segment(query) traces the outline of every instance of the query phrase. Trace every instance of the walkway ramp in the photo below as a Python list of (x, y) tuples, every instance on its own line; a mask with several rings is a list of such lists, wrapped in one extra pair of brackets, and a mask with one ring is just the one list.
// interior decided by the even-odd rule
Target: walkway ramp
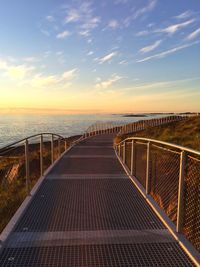
[(64, 155), (44, 180), (29, 206), (19, 220), (14, 230), (10, 235), (0, 256), (0, 266), (30, 267), (34, 266), (61, 267), (88, 267), (137, 266), (143, 267), (150, 266), (194, 266), (190, 260), (151, 209), (126, 174), (116, 156), (112, 145), (113, 135), (102, 135), (87, 139), (76, 145)]

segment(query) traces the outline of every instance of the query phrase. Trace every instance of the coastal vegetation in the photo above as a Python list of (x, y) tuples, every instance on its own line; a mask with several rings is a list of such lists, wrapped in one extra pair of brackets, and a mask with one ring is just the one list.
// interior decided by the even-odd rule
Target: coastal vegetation
[(154, 139), (171, 143), (176, 144), (187, 147), (197, 150), (200, 150), (200, 116), (193, 116), (195, 117), (190, 117), (182, 121), (174, 122), (167, 125), (163, 125), (155, 127), (149, 127), (147, 126), (144, 130), (134, 133), (135, 134), (132, 133), (116, 137), (115, 139), (115, 143), (117, 143), (126, 138), (134, 136)]
[[(27, 194), (26, 173), (25, 168), (25, 164), (24, 145), (19, 145), (18, 147), (14, 147), (8, 150), (0, 149), (0, 219), (0, 232), (2, 231), (14, 214), (25, 198)], [(30, 191), (40, 177), (40, 145), (37, 143), (29, 145), (29, 158), (30, 178), (29, 189)], [(43, 161), (44, 171), (48, 169), (51, 164), (51, 142), (44, 142), (43, 147)], [(57, 141), (55, 139), (54, 148), (54, 161), (58, 158), (59, 154), (58, 145)], [(69, 147), (73, 141), (77, 140), (81, 136), (74, 136), (66, 139), (67, 143), (67, 147)], [(61, 143), (61, 152), (65, 151), (64, 150), (64, 143)]]

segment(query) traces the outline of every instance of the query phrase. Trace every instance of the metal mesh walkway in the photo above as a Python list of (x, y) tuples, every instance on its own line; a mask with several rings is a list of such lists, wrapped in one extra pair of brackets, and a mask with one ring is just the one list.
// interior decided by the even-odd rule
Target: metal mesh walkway
[(85, 140), (74, 147), (62, 158), (45, 179), (28, 207), (18, 222), (14, 230), (10, 235), (0, 255), (0, 266), (30, 267), (35, 266), (83, 267), (141, 266), (194, 266), (190, 260), (151, 209), (126, 175), (115, 155), (112, 145), (112, 135), (102, 135)]

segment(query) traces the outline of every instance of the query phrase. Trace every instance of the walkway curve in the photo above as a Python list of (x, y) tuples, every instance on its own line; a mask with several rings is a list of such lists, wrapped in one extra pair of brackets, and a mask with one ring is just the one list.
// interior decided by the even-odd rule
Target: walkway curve
[(0, 266), (31, 267), (35, 266), (60, 267), (68, 266), (73, 267), (89, 267), (136, 266), (140, 267), (153, 266), (194, 266), (190, 260), (154, 213), (126, 175), (116, 156), (112, 145), (113, 135), (101, 135), (84, 140), (75, 146), (61, 158), (57, 164), (45, 178), (30, 204), (9, 236), (0, 255)]

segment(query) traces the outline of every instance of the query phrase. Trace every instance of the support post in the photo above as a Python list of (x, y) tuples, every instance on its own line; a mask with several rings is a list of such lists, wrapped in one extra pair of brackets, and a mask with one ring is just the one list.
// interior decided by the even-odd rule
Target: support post
[(146, 194), (149, 194), (150, 192), (150, 171), (151, 165), (150, 167), (151, 159), (151, 144), (152, 143), (148, 142), (147, 147), (147, 159), (146, 174)]
[(65, 152), (67, 149), (67, 143), (66, 139), (64, 140), (65, 144)]
[(125, 165), (126, 157), (126, 141), (124, 141), (123, 152), (123, 162)]
[(29, 158), (29, 146), (28, 139), (26, 139), (25, 142), (25, 160), (26, 176), (26, 187), (27, 197), (30, 193), (30, 173)]
[(132, 140), (131, 151), (131, 175), (135, 175), (135, 140)]
[(184, 181), (186, 166), (186, 152), (184, 151), (181, 152), (180, 161), (179, 179), (178, 200), (178, 204), (177, 215), (177, 225), (176, 229), (178, 233), (182, 232), (183, 218), (184, 204), (183, 206), (184, 198)]
[(52, 133), (51, 140), (51, 161), (53, 165), (54, 159), (54, 136)]
[(58, 141), (58, 158), (61, 154), (61, 141), (59, 136)]
[(40, 175), (43, 176), (43, 136), (41, 133), (40, 140)]

